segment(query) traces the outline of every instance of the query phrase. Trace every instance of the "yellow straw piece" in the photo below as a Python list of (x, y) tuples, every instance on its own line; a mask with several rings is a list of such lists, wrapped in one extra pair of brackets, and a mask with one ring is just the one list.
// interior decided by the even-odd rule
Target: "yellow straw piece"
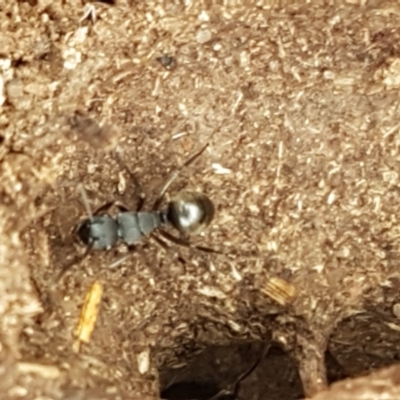
[(97, 319), (100, 304), (103, 291), (103, 287), (100, 281), (95, 281), (92, 285), (85, 298), (80, 317), (78, 324), (75, 330), (74, 329), (74, 334), (77, 338), (73, 345), (74, 351), (78, 352), (80, 348), (81, 343), (88, 343), (90, 339), (92, 333)]

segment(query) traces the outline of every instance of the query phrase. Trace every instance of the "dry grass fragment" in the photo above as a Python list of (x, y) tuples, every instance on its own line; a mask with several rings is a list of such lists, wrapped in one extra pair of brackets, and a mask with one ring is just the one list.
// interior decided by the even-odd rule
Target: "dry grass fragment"
[(90, 339), (96, 323), (100, 307), (103, 290), (103, 284), (99, 281), (95, 281), (90, 288), (86, 295), (84, 303), (81, 312), (78, 324), (74, 332), (75, 337), (76, 335), (76, 340), (73, 345), (73, 349), (75, 352), (79, 352), (82, 343), (89, 343)]
[(264, 288), (263, 291), (266, 294), (281, 305), (286, 306), (292, 303), (295, 298), (296, 293), (296, 289), (294, 285), (290, 283), (285, 280), (278, 277), (274, 277), (269, 279)]

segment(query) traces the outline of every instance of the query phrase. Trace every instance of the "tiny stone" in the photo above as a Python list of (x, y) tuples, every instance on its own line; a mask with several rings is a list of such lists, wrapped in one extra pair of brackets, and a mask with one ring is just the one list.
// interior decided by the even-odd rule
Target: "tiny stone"
[(271, 71), (272, 72), (278, 72), (280, 66), (279, 61), (273, 60), (269, 62), (269, 68)]
[(21, 80), (17, 78), (9, 82), (6, 87), (7, 95), (11, 102), (18, 101), (23, 97), (23, 84)]
[(214, 51), (220, 51), (222, 49), (222, 45), (220, 43), (216, 43), (213, 48)]
[(201, 29), (197, 32), (196, 36), (196, 40), (199, 44), (203, 44), (206, 43), (211, 40), (212, 36), (212, 34), (210, 30), (206, 29)]
[(333, 80), (335, 79), (335, 75), (334, 72), (327, 70), (323, 72), (323, 75), (324, 79), (329, 80)]
[(398, 318), (400, 319), (400, 303), (397, 303), (393, 305), (393, 310), (392, 310), (394, 315)]
[(138, 369), (140, 374), (142, 375), (146, 374), (149, 370), (150, 366), (150, 358), (149, 349), (145, 349), (145, 350), (138, 354), (137, 357)]
[(9, 58), (0, 58), (0, 69), (5, 70), (9, 69), (11, 66), (11, 59)]
[(199, 20), (203, 22), (207, 22), (211, 19), (210, 18), (208, 14), (204, 9), (203, 11), (201, 11), (198, 17)]

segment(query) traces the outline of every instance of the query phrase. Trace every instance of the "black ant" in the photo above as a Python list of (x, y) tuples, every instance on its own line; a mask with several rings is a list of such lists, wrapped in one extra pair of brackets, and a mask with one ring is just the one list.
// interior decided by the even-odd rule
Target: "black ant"
[[(82, 197), (89, 217), (77, 225), (74, 231), (82, 243), (88, 247), (82, 259), (86, 257), (91, 250), (108, 250), (122, 242), (131, 248), (156, 230), (166, 239), (179, 245), (191, 246), (187, 239), (190, 234), (198, 233), (206, 228), (212, 221), (215, 211), (212, 201), (203, 193), (185, 190), (180, 192), (168, 202), (165, 209), (159, 208), (169, 187), (178, 176), (180, 171), (191, 164), (204, 152), (208, 145), (207, 143), (202, 149), (188, 160), (177, 170), (173, 172), (161, 189), (150, 211), (141, 211), (144, 201), (143, 197), (135, 211), (130, 211), (122, 205), (111, 202), (100, 207), (95, 213), (91, 212), (88, 200), (84, 189), (80, 187)], [(165, 225), (170, 225), (181, 234), (179, 238), (161, 229)], [(120, 212), (115, 216), (109, 215), (107, 212), (114, 204)], [(201, 251), (217, 253), (215, 250), (199, 246), (193, 246)], [(66, 271), (75, 261), (62, 270), (59, 280)], [(164, 241), (155, 237), (162, 246)]]

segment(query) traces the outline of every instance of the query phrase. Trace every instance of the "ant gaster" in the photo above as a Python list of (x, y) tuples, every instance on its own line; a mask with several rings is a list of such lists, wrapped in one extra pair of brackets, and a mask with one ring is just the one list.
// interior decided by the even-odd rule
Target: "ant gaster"
[[(180, 245), (190, 246), (186, 238), (191, 234), (198, 233), (206, 228), (212, 221), (215, 211), (212, 201), (203, 193), (185, 190), (181, 191), (168, 202), (165, 208), (161, 209), (160, 206), (169, 187), (178, 176), (180, 171), (195, 161), (204, 151), (208, 147), (207, 143), (199, 152), (194, 155), (172, 174), (161, 189), (150, 211), (141, 211), (144, 201), (144, 197), (139, 204), (136, 211), (130, 211), (124, 207), (114, 202), (107, 203), (98, 209), (95, 213), (91, 212), (89, 204), (85, 191), (81, 187), (81, 192), (89, 217), (75, 227), (75, 233), (83, 244), (88, 247), (82, 258), (86, 257), (91, 250), (108, 250), (122, 242), (131, 247), (141, 242), (144, 238), (157, 230), (166, 239)], [(176, 237), (160, 228), (169, 224), (180, 233), (180, 237)], [(110, 215), (106, 212), (114, 205), (119, 209), (119, 213), (115, 216)], [(205, 247), (193, 246), (201, 251), (212, 252), (216, 251)], [(154, 237), (160, 244), (165, 245), (160, 238)], [(60, 279), (69, 266), (61, 272)], [(140, 185), (135, 180), (136, 186)]]

